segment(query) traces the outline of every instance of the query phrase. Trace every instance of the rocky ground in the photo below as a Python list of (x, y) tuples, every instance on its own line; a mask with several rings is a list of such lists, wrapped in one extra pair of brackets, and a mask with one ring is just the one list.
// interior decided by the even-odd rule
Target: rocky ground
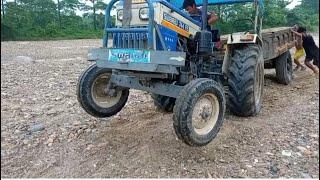
[(70, 40), (64, 41), (16, 42), (1, 42), (1, 177), (146, 177), (201, 177), (205, 178), (234, 177), (274, 177), (319, 178), (319, 78), (313, 75), (308, 71), (294, 73), (294, 82), (286, 87), (275, 82), (275, 71), (266, 71), (263, 104), (262, 112), (257, 117), (242, 118), (227, 114), (223, 126), (218, 135), (209, 145), (199, 148), (189, 147), (176, 138), (172, 125), (172, 114), (161, 113), (155, 110), (152, 100), (148, 94), (140, 91), (132, 90), (127, 105), (119, 114), (111, 118), (99, 119), (89, 116), (78, 104), (76, 94), (76, 85), (78, 76), (91, 63), (86, 61), (86, 56), (88, 49), (101, 46), (101, 40)]

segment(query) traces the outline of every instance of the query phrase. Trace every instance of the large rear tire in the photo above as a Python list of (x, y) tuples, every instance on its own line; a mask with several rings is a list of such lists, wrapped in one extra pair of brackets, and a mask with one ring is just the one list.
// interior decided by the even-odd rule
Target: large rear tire
[(121, 110), (127, 102), (129, 94), (129, 89), (117, 90), (113, 96), (109, 95), (106, 91), (107, 86), (109, 82), (111, 74), (111, 70), (97, 67), (95, 63), (93, 65), (86, 69), (81, 75), (78, 82), (77, 87), (77, 94), (78, 100), (83, 109), (88, 113), (93, 116), (101, 118), (113, 116)]
[(278, 82), (281, 84), (287, 85), (291, 83), (293, 78), (293, 77), (292, 58), (289, 51), (287, 51), (276, 59), (275, 58), (275, 63), (276, 75)]
[(219, 131), (223, 123), (226, 104), (225, 95), (223, 88), (220, 84), (212, 80), (204, 78), (199, 78), (188, 83), (181, 91), (176, 101), (173, 111), (173, 125), (177, 136), (187, 144), (191, 146), (203, 146), (209, 143), (215, 138)]
[(231, 112), (238, 116), (242, 116), (244, 117), (257, 115), (261, 109), (264, 81), (264, 64), (262, 50), (261, 46), (257, 45), (247, 45), (239, 49), (234, 50), (234, 53), (231, 59), (230, 67), (229, 67), (227, 75), (228, 75), (229, 92), (228, 96), (229, 104), (229, 108)]

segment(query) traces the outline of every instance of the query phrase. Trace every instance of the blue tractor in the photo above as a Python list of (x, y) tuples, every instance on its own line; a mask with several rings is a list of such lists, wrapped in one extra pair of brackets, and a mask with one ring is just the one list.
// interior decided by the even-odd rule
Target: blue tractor
[[(158, 108), (165, 111), (173, 112), (173, 127), (178, 137), (190, 146), (204, 146), (214, 139), (223, 123), (227, 102), (232, 112), (240, 116), (250, 116), (255, 115), (260, 111), (262, 95), (264, 68), (262, 52), (261, 28), (262, 20), (262, 0), (197, 0), (196, 4), (202, 7), (202, 22), (197, 21), (181, 9), (183, 0), (112, 0), (105, 11), (105, 23), (103, 43), (103, 47), (90, 50), (87, 60), (95, 62), (85, 70), (79, 78), (77, 94), (78, 100), (85, 111), (94, 117), (109, 117), (118, 113), (125, 105), (128, 99), (130, 89), (136, 89), (149, 92)], [(220, 49), (217, 30), (208, 31), (207, 26), (207, 5), (233, 4), (234, 3), (254, 3), (256, 15), (253, 30), (249, 32), (232, 33), (228, 38), (227, 49), (223, 57), (215, 56)], [(110, 12), (116, 10), (116, 22), (112, 27)]]

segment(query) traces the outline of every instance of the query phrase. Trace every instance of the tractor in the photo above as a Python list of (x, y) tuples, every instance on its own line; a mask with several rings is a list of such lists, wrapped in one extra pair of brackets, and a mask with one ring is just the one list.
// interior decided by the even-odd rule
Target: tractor
[[(173, 112), (173, 126), (177, 137), (190, 146), (205, 146), (216, 137), (223, 123), (227, 104), (231, 112), (239, 116), (253, 116), (260, 113), (264, 82), (264, 64), (261, 32), (263, 4), (263, 0), (196, 0), (196, 5), (202, 7), (202, 22), (198, 21), (181, 9), (183, 0), (111, 0), (105, 11), (105, 22), (103, 42), (103, 47), (91, 49), (88, 55), (88, 60), (94, 63), (83, 72), (79, 78), (77, 89), (78, 100), (83, 109), (92, 116), (103, 118), (115, 115), (124, 107), (128, 99), (130, 88), (149, 92), (157, 108), (167, 112)], [(254, 3), (255, 13), (255, 20), (251, 31), (229, 34), (226, 46), (220, 46), (219, 31), (207, 29), (207, 9), (209, 5), (235, 4), (233, 3)], [(116, 23), (111, 23), (111, 12), (116, 12)]]

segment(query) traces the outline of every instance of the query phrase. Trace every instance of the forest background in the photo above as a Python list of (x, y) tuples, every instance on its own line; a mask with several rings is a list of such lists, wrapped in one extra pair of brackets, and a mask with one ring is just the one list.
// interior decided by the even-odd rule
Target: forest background
[[(43, 40), (66, 39), (102, 38), (104, 25), (104, 16), (103, 12), (107, 5), (106, 1), (100, 0), (8, 0), (1, 0), (1, 41), (16, 40)], [(300, 0), (300, 4), (291, 9), (286, 8), (293, 0), (264, 0), (263, 29), (267, 28), (285, 26), (292, 26), (295, 24), (306, 26), (309, 32), (314, 32), (319, 31), (319, 0)], [(254, 19), (254, 12), (251, 4), (236, 4), (232, 5), (225, 5), (208, 7), (218, 13), (220, 19), (215, 28), (219, 29), (222, 34), (226, 34), (244, 29), (253, 28), (249, 21), (245, 22), (246, 19)], [(115, 16), (112, 16), (112, 22), (115, 22)]]

